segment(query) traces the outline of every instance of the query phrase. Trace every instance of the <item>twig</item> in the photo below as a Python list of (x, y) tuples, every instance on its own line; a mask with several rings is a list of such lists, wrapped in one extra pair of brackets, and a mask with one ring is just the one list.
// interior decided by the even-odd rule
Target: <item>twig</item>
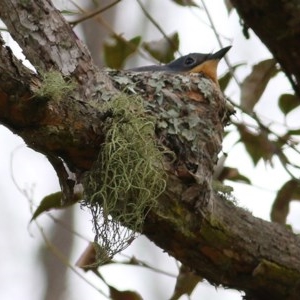
[[(124, 265), (130, 265), (134, 266), (143, 267), (148, 269), (154, 272), (158, 273), (175, 278), (178, 277), (174, 274), (154, 267), (153, 267), (147, 263), (141, 260), (134, 257), (135, 256), (131, 257), (121, 253), (120, 255), (121, 255), (129, 259), (128, 261), (120, 262), (112, 261), (111, 263), (116, 263)], [(109, 265), (110, 262), (108, 262)]]
[[(205, 11), (210, 24), (213, 31), (215, 35), (219, 45), (221, 48), (223, 47), (222, 42), (217, 31), (212, 18), (208, 9), (206, 5), (204, 0), (201, 0), (202, 5)], [(224, 58), (227, 65), (228, 65), (230, 73), (240, 88), (241, 84), (233, 71), (233, 68), (226, 55)]]
[(72, 234), (73, 234), (83, 240), (87, 242), (90, 242), (90, 239), (89, 239), (76, 231), (68, 225), (64, 223), (64, 222), (59, 219), (55, 217), (49, 212), (47, 212), (46, 215), (55, 223), (59, 225), (65, 230)]
[[(123, 42), (127, 44), (131, 49), (135, 49), (141, 57), (145, 59), (150, 61), (157, 62), (156, 60), (153, 60), (153, 58), (144, 54), (140, 49), (136, 48), (136, 45), (132, 45), (129, 41), (122, 37), (123, 36), (114, 31), (113, 27), (98, 14), (95, 20), (103, 26), (108, 32), (114, 36), (115, 36)], [(70, 0), (73, 4), (80, 12), (85, 13), (87, 12), (83, 9), (76, 3), (72, 0)], [(122, 0), (118, 0), (120, 1)]]
[[(111, 299), (105, 293), (96, 286), (90, 282), (72, 266), (64, 255), (50, 242), (45, 234), (43, 229), (35, 219), (35, 222), (37, 226), (46, 245), (58, 259), (68, 267), (77, 275), (82, 279), (89, 285), (99, 292), (102, 295), (108, 299)], [(14, 184), (20, 193), (27, 199), (30, 204), (30, 210), (32, 213), (33, 209), (32, 204), (33, 202), (28, 192), (20, 187), (16, 180), (14, 176), (13, 169), (13, 160), (14, 152), (18, 150), (22, 147), (24, 147), (24, 145), (20, 145), (13, 151), (11, 157), (10, 161), (11, 177)]]
[[(147, 11), (143, 5), (140, 0), (137, 0), (138, 3), (142, 10), (145, 15), (150, 21), (158, 30), (169, 43), (172, 47), (174, 49), (176, 49), (176, 45), (174, 45), (173, 41), (169, 38), (162, 28), (153, 18)], [(177, 52), (181, 55), (182, 55), (178, 49)]]
[[(92, 18), (97, 15), (100, 14), (105, 11), (112, 7), (121, 1), (122, 0), (116, 0), (116, 1), (102, 8), (99, 8), (91, 12), (86, 14), (77, 20), (73, 21), (70, 21), (69, 24), (74, 27), (80, 23), (88, 19)], [(77, 7), (78, 9), (78, 6)]]
[(43, 229), (36, 220), (35, 222), (37, 226), (46, 245), (53, 254), (64, 264), (68, 267), (85, 282), (92, 287), (107, 299), (109, 299), (111, 298), (107, 295), (95, 285), (93, 284), (89, 281), (81, 274), (76, 270), (76, 268), (71, 265), (66, 257), (50, 242), (45, 234)]
[[(271, 133), (275, 135), (278, 139), (282, 141), (282, 139), (279, 135), (272, 131), (267, 127), (265, 126), (257, 115), (257, 114), (253, 112), (251, 113), (246, 112), (243, 108), (243, 107), (235, 103), (229, 99), (228, 100), (229, 102), (244, 113), (248, 115), (254, 119), (257, 123), (259, 127), (265, 130), (269, 133)], [(221, 47), (223, 47), (221, 40), (215, 26), (212, 18), (206, 5), (204, 0), (201, 0), (202, 5), (207, 15), (207, 17), (211, 25), (211, 27), (213, 31), (220, 46)], [(241, 85), (235, 74), (232, 69), (232, 67), (229, 61), (225, 55), (225, 60), (229, 68), (230, 73), (238, 85), (238, 86), (242, 86)], [(289, 171), (284, 163), (284, 160), (280, 159), (282, 165), (286, 171), (291, 177), (295, 179), (295, 176)], [(289, 144), (286, 144), (297, 153), (299, 153), (299, 151), (296, 147)]]

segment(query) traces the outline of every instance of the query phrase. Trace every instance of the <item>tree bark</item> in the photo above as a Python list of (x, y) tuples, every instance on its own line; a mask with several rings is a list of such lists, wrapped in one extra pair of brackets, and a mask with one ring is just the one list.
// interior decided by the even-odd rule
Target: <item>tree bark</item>
[[(160, 129), (156, 136), (164, 147), (168, 147), (178, 155), (175, 161), (166, 155), (164, 165), (167, 176), (167, 186), (165, 192), (160, 196), (158, 206), (150, 211), (146, 218), (142, 232), (163, 249), (212, 283), (245, 291), (248, 299), (297, 299), (300, 279), (300, 238), (281, 225), (270, 223), (253, 217), (249, 212), (235, 206), (231, 200), (213, 191), (211, 181), (215, 160), (221, 145), (221, 136), (227, 117), (228, 110), (224, 99), (217, 86), (203, 75), (191, 76), (150, 73), (133, 74), (129, 72), (97, 70), (87, 51), (55, 8), (47, 0), (29, 1), (24, 5), (16, 0), (3, 0), (0, 15), (9, 31), (22, 48), (27, 59), (32, 62), (38, 73), (34, 73), (26, 68), (15, 58), (10, 49), (1, 45), (0, 60), (0, 122), (22, 137), (29, 147), (48, 156), (56, 169), (62, 185), (66, 189), (67, 177), (57, 164), (61, 159), (75, 175), (79, 181), (83, 173), (91, 168), (97, 157), (105, 139), (108, 121), (116, 116), (110, 111), (103, 109), (107, 100), (116, 97), (122, 93), (141, 95), (151, 116), (156, 116), (158, 120), (168, 123), (166, 128), (170, 129), (169, 118), (164, 117), (166, 112), (173, 108), (185, 126), (190, 126), (190, 132), (200, 132), (196, 139), (190, 141), (188, 136), (179, 131), (179, 135)], [(45, 83), (49, 70), (59, 72), (76, 83), (75, 88), (67, 93), (61, 93), (55, 98), (52, 94), (40, 95), (36, 94)], [(188, 117), (191, 104), (198, 123), (190, 125)], [(158, 86), (163, 82), (165, 86)]]
[(300, 96), (300, 55), (299, 51), (300, 43), (300, 17), (300, 9), (298, 0), (289, 1), (277, 0), (269, 0), (265, 1), (253, 0), (248, 1), (244, 0), (230, 0), (243, 21), (244, 31), (247, 35), (248, 30), (251, 28), (267, 47), (279, 63), (289, 79), (297, 95)]

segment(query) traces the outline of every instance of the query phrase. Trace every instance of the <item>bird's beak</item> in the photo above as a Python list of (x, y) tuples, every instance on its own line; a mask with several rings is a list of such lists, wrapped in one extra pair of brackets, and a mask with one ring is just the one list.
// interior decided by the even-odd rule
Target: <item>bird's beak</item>
[(224, 57), (227, 52), (228, 52), (231, 47), (232, 46), (228, 46), (228, 47), (223, 48), (215, 53), (211, 54), (208, 59), (211, 60), (219, 60)]
[(232, 46), (229, 46), (222, 49), (215, 53), (211, 54), (207, 57), (206, 61), (194, 68), (191, 72), (198, 73), (202, 72), (204, 74), (210, 78), (218, 85), (219, 85), (217, 77), (217, 70), (218, 64), (221, 58), (223, 58), (226, 53), (228, 52), (231, 47)]

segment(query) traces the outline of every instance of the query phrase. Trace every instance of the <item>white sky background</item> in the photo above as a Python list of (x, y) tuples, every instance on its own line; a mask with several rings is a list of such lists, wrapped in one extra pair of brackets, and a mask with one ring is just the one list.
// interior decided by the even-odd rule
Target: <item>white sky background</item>
[[(55, 173), (45, 157), (27, 148), (22, 140), (0, 125), (0, 226), (1, 234), (0, 247), (1, 251), (0, 260), (0, 299), (18, 300), (39, 300), (42, 294), (43, 284), (43, 277), (35, 258), (41, 238), (34, 224), (27, 230), (28, 223), (31, 217), (27, 200), (23, 197), (12, 182), (10, 164), (12, 159), (14, 178), (22, 189), (34, 188), (33, 197), (36, 204), (46, 195), (60, 190)], [(255, 169), (250, 159), (245, 153), (243, 146), (231, 147), (237, 138), (233, 136), (224, 142), (224, 151), (229, 154), (227, 165), (238, 168), (251, 179), (256, 187), (250, 187), (246, 185), (229, 183), (234, 189), (234, 193), (240, 205), (250, 210), (256, 216), (269, 220), (270, 207), (275, 196), (275, 192), (288, 178), (276, 160), (274, 169), (261, 162)], [(164, 29), (167, 34), (178, 31), (180, 36), (180, 50), (183, 55), (192, 52), (211, 52), (220, 48), (203, 12), (198, 9), (182, 8), (169, 1), (151, 1), (150, 9), (154, 18)], [(223, 46), (234, 45), (227, 56), (232, 64), (244, 62), (248, 65), (238, 69), (238, 76), (241, 81), (251, 70), (251, 65), (272, 56), (250, 30), (251, 40), (244, 40), (238, 18), (234, 12), (229, 18), (222, 0), (206, 1), (217, 30), (222, 38)], [(174, 279), (139, 268), (116, 266), (103, 268), (103, 274), (112, 285), (119, 289), (129, 289), (139, 291), (145, 300), (166, 299), (171, 295), (175, 284)], [(124, 0), (119, 4), (120, 10), (116, 32), (123, 32), (127, 38), (142, 34), (145, 41), (160, 39), (160, 33), (151, 25), (142, 32), (139, 24), (145, 17), (141, 13), (136, 1)], [(175, 261), (144, 238), (139, 238), (125, 252), (161, 268), (176, 274), (177, 268)], [(277, 108), (278, 95), (285, 92), (290, 92), (290, 87), (282, 74), (271, 81), (261, 101), (256, 107), (256, 111), (270, 120), (276, 120), (282, 123), (283, 119)], [(86, 299), (105, 299), (75, 275), (71, 273), (68, 291), (70, 295), (65, 298), (69, 300)], [(216, 289), (206, 283), (199, 285), (192, 299), (241, 299), (240, 293), (233, 291), (225, 291), (221, 288)], [(89, 214), (77, 208), (77, 230), (88, 238), (93, 239)], [(300, 230), (300, 203), (292, 203), (288, 220), (296, 230)], [(86, 242), (79, 239), (70, 260), (74, 263), (86, 246)], [(289, 118), (289, 124), (300, 127), (299, 109)], [(233, 83), (227, 95), (238, 102), (239, 93)], [(224, 61), (220, 63), (219, 74), (226, 72), (227, 67)], [(40, 218), (42, 225), (50, 222), (46, 215)], [(94, 284), (100, 282), (91, 275), (86, 275)], [(153, 290), (158, 292), (154, 299)], [(139, 64), (146, 64), (145, 60)]]

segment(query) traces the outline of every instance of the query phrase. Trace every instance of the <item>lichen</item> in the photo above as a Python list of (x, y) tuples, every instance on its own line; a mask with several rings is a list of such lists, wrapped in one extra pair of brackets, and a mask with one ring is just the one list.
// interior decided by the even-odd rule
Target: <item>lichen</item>
[(50, 98), (56, 101), (60, 101), (72, 91), (76, 88), (76, 84), (71, 80), (67, 78), (64, 78), (60, 72), (56, 71), (50, 71), (42, 74), (42, 82), (39, 88), (35, 91), (35, 95), (39, 97), (43, 97)]
[(105, 110), (111, 110), (113, 117), (107, 124), (108, 129), (105, 142), (100, 150), (98, 158), (91, 170), (86, 173), (83, 181), (85, 192), (85, 200), (83, 204), (91, 209), (96, 236), (96, 240), (108, 255), (98, 257), (98, 263), (101, 263), (126, 247), (135, 235), (142, 230), (143, 222), (149, 210), (155, 206), (158, 198), (166, 188), (165, 175), (162, 166), (162, 160), (163, 154), (157, 147), (154, 136), (155, 119), (146, 115), (144, 110), (142, 98), (134, 96), (120, 95), (119, 97), (106, 103)]
[(234, 190), (233, 187), (226, 185), (225, 186), (222, 182), (215, 180), (212, 182), (212, 186), (215, 191), (219, 193), (227, 195), (229, 198), (231, 195), (231, 194), (233, 191)]

